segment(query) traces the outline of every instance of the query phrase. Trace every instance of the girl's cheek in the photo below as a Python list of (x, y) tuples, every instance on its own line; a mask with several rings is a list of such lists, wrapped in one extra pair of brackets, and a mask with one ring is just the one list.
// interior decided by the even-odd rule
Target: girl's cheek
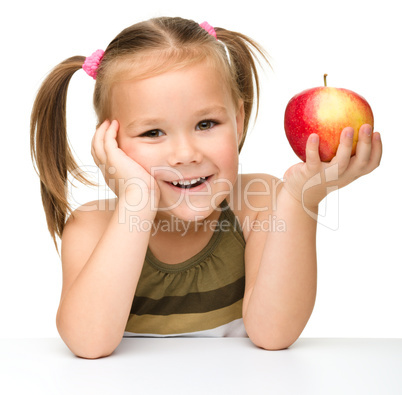
[(144, 145), (140, 146), (134, 144), (133, 139), (130, 144), (130, 141), (125, 141), (120, 147), (125, 154), (139, 164), (148, 171), (150, 167), (150, 159), (155, 159), (155, 155), (153, 155), (148, 151)]
[(123, 144), (121, 148), (126, 155), (133, 159), (136, 157), (138, 160), (139, 155), (138, 155), (139, 153), (135, 146), (128, 144)]
[(135, 147), (133, 139), (128, 138), (124, 136), (117, 136), (117, 140), (118, 146), (125, 154), (131, 157), (134, 153), (135, 149)]

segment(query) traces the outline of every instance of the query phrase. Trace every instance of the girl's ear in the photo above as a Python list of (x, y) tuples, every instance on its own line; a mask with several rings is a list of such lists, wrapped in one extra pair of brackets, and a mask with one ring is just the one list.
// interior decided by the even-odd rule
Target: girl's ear
[(244, 129), (244, 121), (245, 115), (244, 104), (243, 100), (239, 100), (239, 104), (236, 116), (237, 132), (237, 138), (239, 146), (242, 140)]

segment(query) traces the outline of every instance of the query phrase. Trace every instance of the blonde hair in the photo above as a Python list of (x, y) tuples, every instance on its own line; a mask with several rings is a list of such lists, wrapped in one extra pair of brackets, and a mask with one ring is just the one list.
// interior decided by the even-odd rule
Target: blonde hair
[[(205, 60), (211, 62), (222, 75), (223, 82), (228, 84), (235, 104), (243, 100), (245, 111), (243, 137), (239, 144), (239, 153), (244, 143), (250, 118), (256, 97), (256, 115), (257, 117), (260, 87), (256, 64), (258, 54), (269, 64), (264, 50), (254, 41), (243, 34), (216, 27), (217, 40), (193, 21), (181, 18), (161, 17), (138, 23), (127, 28), (115, 37), (107, 47), (97, 73), (94, 95), (94, 105), (99, 124), (109, 117), (111, 88), (116, 81), (134, 78), (145, 78)], [(66, 191), (69, 173), (82, 183), (93, 185), (81, 172), (74, 171), (78, 168), (68, 143), (66, 127), (66, 101), (68, 85), (73, 74), (82, 67), (86, 57), (76, 56), (67, 59), (54, 68), (44, 81), (38, 92), (31, 115), (31, 156), (40, 178), (42, 201), (49, 231), (57, 248), (56, 235), (61, 238), (67, 216), (70, 210)]]

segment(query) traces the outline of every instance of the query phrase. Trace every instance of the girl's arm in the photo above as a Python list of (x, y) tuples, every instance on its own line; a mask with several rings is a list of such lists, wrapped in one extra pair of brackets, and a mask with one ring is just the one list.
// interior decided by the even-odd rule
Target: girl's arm
[[(350, 157), (352, 146), (351, 130), (347, 127), (343, 132), (336, 157), (329, 163), (321, 163), (318, 152), (318, 135), (311, 135), (307, 143), (307, 160), (289, 169), (285, 175), (285, 181), (277, 196), (275, 218), (284, 225), (284, 229), (273, 229), (269, 232), (252, 232), (248, 238), (246, 249), (246, 288), (243, 307), (243, 318), (248, 335), (255, 344), (266, 349), (282, 349), (288, 347), (298, 338), (305, 326), (312, 312), (315, 300), (317, 275), (316, 264), (316, 216), (318, 212), (318, 204), (333, 187), (341, 188), (359, 177), (372, 171), (379, 165), (382, 151), (381, 143), (378, 132), (372, 135), (370, 125), (365, 125), (360, 129), (359, 140), (355, 157)], [(262, 212), (257, 218), (257, 222), (268, 214)]]
[[(247, 241), (246, 254), (246, 290), (243, 307), (243, 314), (245, 326), (250, 339), (257, 345), (266, 349), (282, 349), (288, 347), (298, 338), (309, 318), (314, 306), (316, 291), (316, 246), (315, 242), (316, 230), (316, 221), (307, 215), (300, 204), (282, 188), (277, 199), (276, 222), (280, 221), (282, 229), (272, 229), (268, 235), (261, 231), (251, 233)], [(257, 223), (264, 220), (262, 215), (256, 218)], [(259, 259), (256, 252), (259, 250), (264, 246)], [(261, 261), (259, 266), (252, 263)]]
[[(75, 211), (74, 217), (69, 219), (64, 230), (62, 240), (63, 288), (56, 320), (58, 330), (62, 339), (75, 355), (87, 358), (97, 358), (111, 354), (121, 341), (130, 311), (132, 302), (143, 264), (149, 240), (149, 231), (141, 231), (140, 227), (132, 225), (141, 221), (153, 221), (153, 215), (149, 209), (136, 212), (127, 211), (123, 202), (124, 196), (117, 201), (117, 207), (106, 224), (107, 213)], [(135, 198), (132, 194), (126, 198)]]
[[(137, 284), (142, 269), (150, 235), (150, 226), (144, 227), (139, 225), (144, 221), (151, 224), (157, 212), (151, 206), (151, 193), (154, 199), (153, 203), (157, 206), (159, 197), (158, 190), (152, 190), (150, 175), (141, 167), (118, 148), (116, 140), (118, 126), (117, 122), (106, 122), (96, 131), (92, 145), (92, 153), (97, 164), (103, 171), (109, 186), (113, 187), (118, 197), (115, 209), (98, 208), (92, 211), (92, 204), (88, 204), (75, 211), (64, 228), (62, 242), (63, 288), (56, 321), (59, 332), (65, 343), (76, 355), (87, 358), (95, 358), (110, 355), (120, 342), (126, 325)], [(144, 186), (149, 180), (149, 188)]]

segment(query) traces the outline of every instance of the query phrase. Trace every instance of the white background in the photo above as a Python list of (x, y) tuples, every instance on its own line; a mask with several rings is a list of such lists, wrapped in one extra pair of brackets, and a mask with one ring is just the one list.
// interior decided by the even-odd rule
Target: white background
[[(0, 310), (1, 314), (0, 337), (56, 337), (55, 317), (61, 288), (61, 264), (47, 229), (40, 196), (39, 182), (30, 160), (29, 143), (29, 117), (36, 91), (48, 71), (65, 58), (76, 55), (88, 56), (98, 48), (104, 48), (124, 28), (141, 20), (156, 16), (180, 16), (242, 32), (262, 44), (270, 54), (273, 68), (262, 75), (262, 98), (260, 115), (254, 128), (250, 131), (240, 158), (242, 173), (265, 172), (282, 177), (286, 169), (298, 161), (287, 142), (283, 128), (283, 115), (287, 103), (292, 96), (302, 90), (323, 84), (323, 73), (328, 73), (328, 85), (353, 90), (365, 97), (371, 105), (375, 116), (375, 129), (383, 133), (384, 153), (380, 168), (327, 199), (327, 209), (318, 230), (318, 292), (315, 310), (302, 336), (307, 337), (402, 337), (402, 286), (400, 173), (402, 92), (402, 33), (398, 0), (346, 0), (328, 2), (308, 0), (276, 1), (182, 1), (176, 0), (132, 1), (69, 1), (62, 4), (49, 1), (37, 0), (32, 2), (10, 2), (2, 8), (0, 59), (1, 141), (1, 223)], [(93, 170), (94, 164), (90, 155), (90, 143), (95, 125), (92, 103), (93, 80), (80, 70), (74, 76), (70, 85), (68, 104), (68, 126), (69, 136), (80, 163)], [(73, 192), (74, 206), (97, 198), (98, 192), (81, 187)]]

